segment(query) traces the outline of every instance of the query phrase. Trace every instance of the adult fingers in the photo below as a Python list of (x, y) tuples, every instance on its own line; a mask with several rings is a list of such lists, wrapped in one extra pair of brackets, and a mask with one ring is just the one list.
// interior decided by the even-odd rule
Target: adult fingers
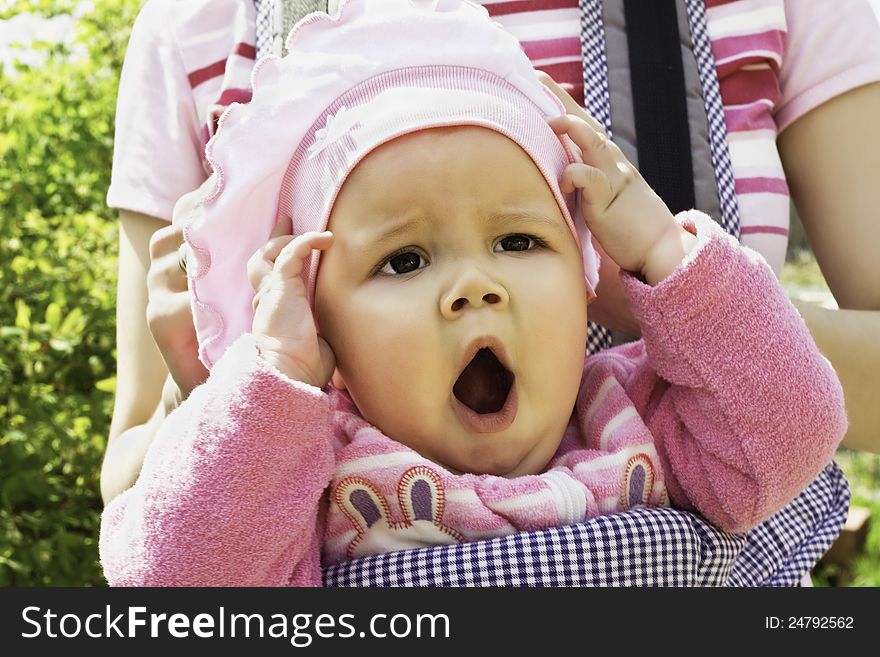
[(183, 225), (186, 221), (190, 213), (196, 208), (198, 201), (209, 193), (213, 188), (217, 184), (213, 175), (208, 178), (196, 189), (181, 196), (175, 204), (172, 214), (172, 223), (176, 225)]
[(292, 221), (290, 217), (282, 216), (273, 227), (266, 243), (256, 252), (271, 265), (273, 265), (278, 255), (282, 249), (297, 236), (291, 235), (292, 227)]
[(151, 295), (166, 290), (173, 292), (181, 292), (188, 289), (188, 283), (186, 274), (180, 266), (179, 249), (182, 242), (182, 230), (179, 226), (169, 225), (154, 232), (151, 238), (149, 251), (151, 259), (147, 277), (148, 288)]
[(150, 331), (173, 378), (185, 395), (205, 378), (206, 371), (198, 360), (198, 343), (195, 331), (188, 292), (153, 294), (151, 289), (151, 296), (147, 306), (146, 318)]
[(176, 253), (179, 246), (183, 240), (182, 226), (170, 224), (155, 231), (150, 238), (149, 251), (151, 259), (155, 260), (169, 253)]
[(538, 71), (538, 78), (562, 103), (567, 114), (572, 114), (582, 119), (590, 125), (593, 129), (602, 134), (605, 134), (604, 126), (596, 119), (584, 108), (577, 103), (564, 88), (554, 81), (552, 77), (542, 71)]
[(152, 330), (170, 325), (176, 328), (180, 326), (192, 325), (190, 298), (188, 292), (177, 292), (155, 297), (148, 302), (147, 318)]
[(270, 239), (291, 234), (292, 232), (292, 221), (290, 217), (286, 216), (282, 216), (277, 221), (270, 234)]

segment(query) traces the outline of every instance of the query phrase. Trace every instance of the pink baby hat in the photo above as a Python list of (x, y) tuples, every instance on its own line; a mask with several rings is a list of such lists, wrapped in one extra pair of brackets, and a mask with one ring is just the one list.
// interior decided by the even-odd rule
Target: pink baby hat
[[(583, 220), (573, 221), (574, 200), (563, 195), (557, 183), (566, 166), (580, 156), (568, 137), (557, 137), (545, 120), (563, 114), (563, 105), (540, 81), (516, 39), (491, 20), (484, 8), (465, 0), (351, 0), (342, 3), (333, 17), (318, 12), (305, 16), (288, 36), (288, 56), (262, 59), (253, 72), (253, 98), (249, 104), (234, 104), (221, 116), (219, 130), (206, 149), (214, 172), (203, 196), (185, 219), (184, 237), (190, 248), (188, 273), (201, 360), (210, 368), (237, 337), (251, 330), (253, 290), (248, 281), (246, 265), (251, 255), (266, 242), (279, 216), (291, 216), (294, 234), (325, 230), (335, 198), (345, 179), (363, 157), (387, 141), (415, 131), (444, 126), (480, 126), (497, 131), (517, 143), (530, 156), (545, 177), (582, 252), (585, 276), (591, 295), (598, 281), (598, 260)], [(320, 254), (314, 251), (302, 273), (312, 303)]]

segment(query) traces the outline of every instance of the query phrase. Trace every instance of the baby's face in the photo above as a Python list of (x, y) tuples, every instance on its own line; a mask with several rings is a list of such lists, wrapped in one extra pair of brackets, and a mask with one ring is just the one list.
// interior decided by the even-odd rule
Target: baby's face
[(579, 250), (548, 185), (530, 157), (515, 143), (490, 129), (457, 127), (422, 131), (391, 141), (367, 155), (348, 177), (337, 198), (328, 224), (336, 241), (322, 256), (316, 287), (316, 311), (321, 332), (336, 354), (338, 373), (364, 417), (389, 436), (453, 471), (515, 476), (540, 472), (555, 452), (571, 416), (582, 372), (586, 334), (586, 288)]

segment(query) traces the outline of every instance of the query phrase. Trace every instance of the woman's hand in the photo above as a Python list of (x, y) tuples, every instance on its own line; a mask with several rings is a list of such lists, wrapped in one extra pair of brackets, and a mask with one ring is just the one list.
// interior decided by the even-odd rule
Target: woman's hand
[(599, 249), (600, 255), (599, 282), (596, 288), (596, 299), (589, 305), (589, 319), (609, 329), (637, 338), (641, 336), (641, 326), (633, 314), (630, 304), (619, 275), (620, 268), (610, 257)]
[(148, 294), (147, 319), (150, 330), (171, 375), (179, 390), (181, 399), (186, 399), (192, 390), (207, 378), (208, 372), (198, 357), (198, 343), (192, 317), (187, 275), (181, 266), (179, 250), (183, 240), (183, 219), (192, 209), (203, 190), (200, 188), (181, 197), (175, 206), (171, 224), (156, 231), (150, 241), (150, 251), (151, 261), (147, 277)]
[(255, 292), (252, 331), (262, 357), (290, 378), (322, 388), (328, 383), (335, 368), (335, 357), (329, 345), (318, 335), (303, 280), (300, 276), (304, 260), (312, 250), (324, 250), (332, 244), (333, 236), (330, 232), (309, 232), (296, 237), (290, 235), (290, 219), (278, 222), (267, 243), (251, 257), (248, 263), (248, 275)]

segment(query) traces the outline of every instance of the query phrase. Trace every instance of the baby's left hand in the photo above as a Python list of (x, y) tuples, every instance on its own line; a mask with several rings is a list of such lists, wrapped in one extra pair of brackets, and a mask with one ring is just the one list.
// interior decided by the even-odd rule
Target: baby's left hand
[(617, 145), (608, 139), (600, 125), (581, 109), (577, 115), (569, 114), (550, 120), (549, 125), (558, 134), (566, 133), (582, 151), (584, 163), (571, 164), (565, 169), (560, 184), (563, 192), (570, 193), (577, 188), (581, 196), (581, 212), (590, 230), (605, 251), (621, 268), (641, 275), (651, 285), (656, 285), (671, 273), (696, 243), (696, 238), (679, 225), (666, 205), (623, 154)]

